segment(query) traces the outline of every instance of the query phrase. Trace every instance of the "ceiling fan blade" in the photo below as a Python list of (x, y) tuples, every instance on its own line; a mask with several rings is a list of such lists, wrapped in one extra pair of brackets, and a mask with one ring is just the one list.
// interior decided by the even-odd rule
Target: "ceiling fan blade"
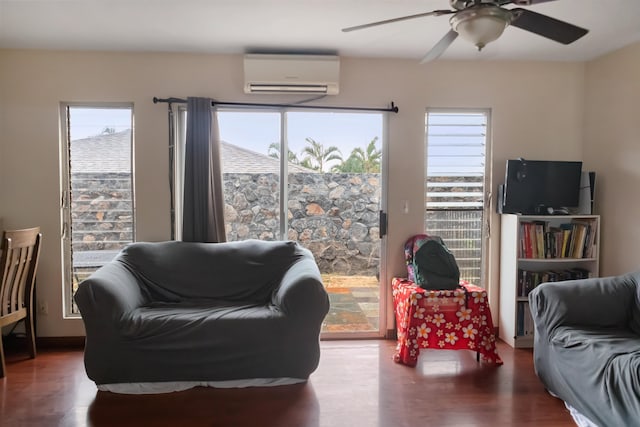
[(444, 52), (453, 42), (458, 36), (457, 32), (453, 30), (449, 30), (449, 32), (433, 46), (433, 48), (424, 56), (420, 62), (422, 64), (436, 59), (441, 56)]
[(542, 14), (525, 9), (520, 8), (510, 9), (514, 16), (510, 25), (523, 29), (566, 45), (572, 43), (588, 33), (588, 30), (582, 28), (566, 22), (558, 20)]
[(437, 16), (454, 13), (457, 11), (445, 10), (434, 10), (434, 11), (422, 13), (396, 18), (355, 26), (341, 29), (344, 32), (348, 32), (386, 24), (428, 16)]

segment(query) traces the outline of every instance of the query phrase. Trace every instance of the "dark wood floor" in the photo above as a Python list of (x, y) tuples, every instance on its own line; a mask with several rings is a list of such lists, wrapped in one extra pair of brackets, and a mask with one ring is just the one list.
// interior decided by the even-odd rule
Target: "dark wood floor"
[(81, 350), (40, 350), (37, 359), (31, 360), (11, 348), (7, 353), (7, 376), (0, 380), (0, 426), (226, 426), (232, 427), (257, 426), (326, 427), (505, 426), (575, 426), (562, 402), (547, 394), (534, 374), (531, 350), (515, 350), (499, 342), (498, 350), (505, 364), (499, 368), (477, 364), (472, 351), (424, 350), (415, 369), (392, 362), (395, 341), (368, 341), (323, 341), (320, 365), (307, 384), (266, 388), (230, 389), (197, 388), (182, 392), (160, 395), (120, 395), (97, 391), (96, 386), (85, 376)]

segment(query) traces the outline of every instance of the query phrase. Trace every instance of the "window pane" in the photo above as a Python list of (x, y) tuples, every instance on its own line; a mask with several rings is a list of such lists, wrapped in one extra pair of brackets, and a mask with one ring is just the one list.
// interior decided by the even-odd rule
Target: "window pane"
[(311, 112), (287, 112), (287, 136), (290, 150), (297, 156), (298, 164), (307, 170), (288, 168), (288, 238), (298, 241), (313, 252), (330, 296), (331, 308), (322, 329), (322, 333), (377, 333), (380, 328), (380, 284), (379, 279), (380, 257), (379, 215), (382, 186), (382, 138), (383, 116), (378, 113)]
[[(134, 213), (132, 173), (132, 108), (110, 108), (68, 107), (68, 182), (66, 199), (69, 207), (66, 222), (65, 254), (68, 259), (65, 264), (70, 270), (66, 275), (66, 286), (71, 283), (71, 297), (79, 283), (111, 259), (127, 244), (134, 240)], [(71, 309), (69, 314), (78, 314), (72, 299), (68, 305)]]
[(461, 278), (473, 283), (481, 284), (482, 274), (482, 240), (484, 201), (484, 189), (487, 124), (487, 114), (470, 112), (448, 112), (429, 111), (426, 118), (427, 156), (426, 162), (427, 178), (425, 189), (426, 211), (425, 228), (428, 233), (441, 236), (455, 256), (460, 268)]
[(218, 116), (225, 205), (225, 219), (226, 235), (228, 242), (248, 239), (277, 240), (281, 239), (280, 226), (280, 113), (268, 112), (253, 112), (219, 111)]

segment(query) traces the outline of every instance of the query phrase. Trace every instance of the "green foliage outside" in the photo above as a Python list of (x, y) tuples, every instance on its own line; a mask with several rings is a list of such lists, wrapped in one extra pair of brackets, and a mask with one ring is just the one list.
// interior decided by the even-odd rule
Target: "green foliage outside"
[[(376, 147), (378, 137), (373, 138), (365, 148), (358, 147), (352, 150), (351, 154), (345, 160), (340, 150), (334, 146), (325, 147), (322, 143), (316, 141), (309, 137), (305, 139), (307, 144), (300, 153), (300, 157), (292, 151), (288, 149), (288, 162), (317, 171), (327, 171), (328, 163), (332, 161), (339, 161), (340, 163), (331, 167), (331, 172), (344, 173), (379, 173), (381, 165), (382, 151)], [(280, 158), (280, 144), (275, 142), (269, 145), (268, 150), (268, 155), (278, 159)]]

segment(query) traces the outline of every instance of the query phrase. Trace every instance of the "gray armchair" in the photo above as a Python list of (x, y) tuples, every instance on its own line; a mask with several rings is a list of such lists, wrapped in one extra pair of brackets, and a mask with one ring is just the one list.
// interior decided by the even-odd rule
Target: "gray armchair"
[(530, 293), (529, 300), (535, 327), (534, 358), (536, 373), (546, 388), (596, 425), (609, 427), (637, 425), (640, 415), (640, 287), (640, 271), (615, 277), (595, 278), (541, 284)]
[(194, 381), (205, 382), (256, 379), (292, 378), (305, 381), (316, 368), (320, 357), (319, 334), (323, 320), (329, 309), (328, 295), (323, 286), (318, 268), (311, 253), (294, 242), (270, 242), (250, 240), (230, 243), (191, 243), (181, 242), (135, 243), (128, 246), (114, 260), (103, 267), (82, 283), (74, 296), (86, 328), (85, 366), (88, 376), (99, 385), (104, 384)]

